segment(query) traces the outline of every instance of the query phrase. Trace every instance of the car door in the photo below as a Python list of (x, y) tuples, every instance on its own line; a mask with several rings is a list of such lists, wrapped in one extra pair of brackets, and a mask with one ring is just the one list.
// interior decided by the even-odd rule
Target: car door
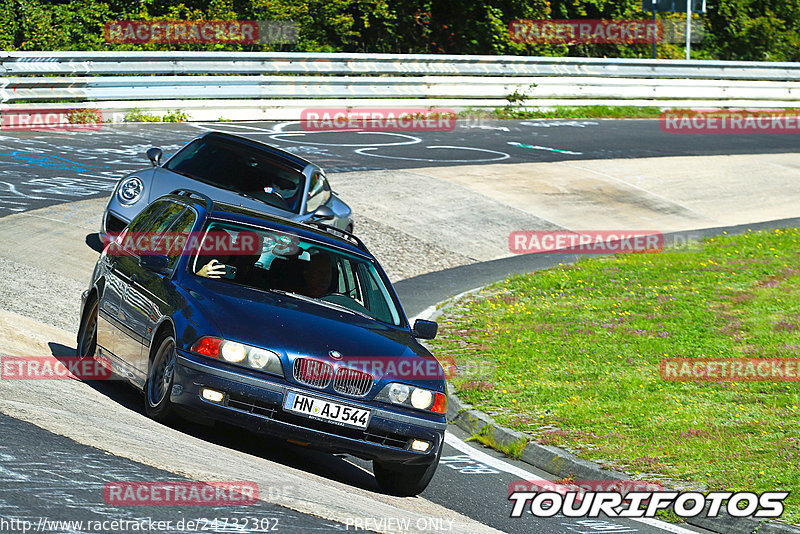
[[(122, 317), (121, 310), (122, 299), (127, 289), (127, 282), (125, 278), (119, 276), (118, 265), (125, 247), (126, 236), (130, 237), (138, 234), (151, 218), (167, 206), (164, 201), (151, 204), (138, 214), (123, 233), (118, 236), (117, 247), (112, 246), (107, 249), (103, 261), (105, 285), (98, 304), (98, 338), (97, 342), (100, 352), (109, 355), (116, 356), (121, 347), (119, 342), (121, 338), (120, 322)], [(128, 376), (128, 370), (123, 367), (116, 370), (123, 376)]]
[(175, 221), (187, 209), (183, 204), (173, 201), (163, 201), (164, 207), (136, 232), (135, 238), (137, 245), (133, 250), (125, 250), (118, 257), (115, 270), (116, 275), (127, 289), (122, 293), (119, 309), (119, 334), (116, 344), (116, 354), (128, 369), (128, 377), (135, 385), (143, 386), (147, 371), (146, 358), (143, 366), (143, 345), (149, 345), (149, 338), (147, 334), (148, 322), (147, 318), (157, 313), (159, 309), (153, 297), (143, 290), (143, 280), (148, 279), (153, 273), (141, 267), (139, 263), (141, 257), (145, 254), (156, 253), (160, 251), (152, 248), (158, 237), (166, 233)]
[[(131, 355), (133, 367), (137, 370), (137, 385), (143, 388), (148, 372), (150, 343), (155, 329), (161, 318), (169, 313), (174, 301), (171, 296), (173, 292), (171, 272), (176, 265), (183, 251), (176, 251), (167, 255), (169, 274), (162, 274), (140, 267), (138, 268), (136, 278), (130, 285), (122, 306), (130, 321), (133, 337), (139, 345), (138, 350), (134, 348)], [(163, 225), (153, 230), (163, 237), (167, 233), (171, 238), (178, 234), (189, 235), (197, 220), (197, 214), (192, 208), (186, 207), (177, 216), (172, 217), (166, 228)]]

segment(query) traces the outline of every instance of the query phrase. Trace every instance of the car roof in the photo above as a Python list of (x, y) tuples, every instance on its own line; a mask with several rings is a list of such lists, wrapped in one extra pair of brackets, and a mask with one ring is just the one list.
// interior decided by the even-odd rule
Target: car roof
[(162, 196), (157, 200), (171, 200), (195, 206), (205, 212), (208, 218), (271, 228), (280, 231), (291, 232), (301, 237), (324, 243), (370, 259), (375, 259), (360, 239), (350, 233), (329, 225), (319, 222), (310, 222), (298, 223), (282, 217), (270, 215), (244, 207), (216, 201), (205, 195), (188, 190), (179, 190), (170, 194)]
[(313, 163), (303, 158), (273, 146), (243, 137), (227, 133), (214, 131), (203, 134), (198, 138), (210, 138), (223, 140), (246, 146), (267, 155), (273, 159), (301, 172), (310, 165), (316, 167)]

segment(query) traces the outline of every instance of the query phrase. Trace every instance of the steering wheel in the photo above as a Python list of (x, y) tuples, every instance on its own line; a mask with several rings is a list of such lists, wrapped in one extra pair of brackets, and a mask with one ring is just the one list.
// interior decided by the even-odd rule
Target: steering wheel
[(284, 209), (288, 210), (289, 209), (289, 205), (285, 199), (277, 192), (273, 190), (268, 191), (264, 190), (262, 192), (268, 195), (274, 196), (275, 197), (279, 200), (281, 204), (281, 208)]

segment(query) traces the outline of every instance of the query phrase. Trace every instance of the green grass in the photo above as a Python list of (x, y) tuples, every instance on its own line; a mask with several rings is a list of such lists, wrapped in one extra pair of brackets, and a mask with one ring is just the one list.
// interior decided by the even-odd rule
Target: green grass
[(491, 426), (485, 426), (480, 432), (472, 435), (467, 441), (475, 441), (501, 452), (512, 458), (517, 459), (521, 458), (522, 453), (528, 442), (523, 439), (515, 440), (510, 443), (502, 443), (496, 440), (491, 431)]
[(559, 106), (549, 110), (527, 110), (510, 107), (495, 109), (496, 118), (507, 119), (559, 119), (563, 118), (578, 119), (603, 118), (658, 118), (661, 114), (661, 108), (657, 107), (591, 105), (570, 107), (566, 106)]
[[(756, 491), (791, 490), (800, 487), (800, 394), (797, 382), (679, 382), (662, 380), (658, 362), (669, 357), (800, 357), (800, 228), (715, 237), (697, 246), (654, 253), (584, 259), (576, 264), (507, 279), (489, 287), (450, 308), (440, 320), (440, 335), (433, 344), (438, 356), (451, 356), (467, 371), (453, 380), (460, 397), (495, 417), (499, 423), (524, 432), (541, 443), (562, 447), (601, 464), (679, 487)], [(800, 524), (800, 494), (790, 494), (784, 520)]]
[(659, 118), (662, 112), (660, 107), (614, 106), (600, 105), (578, 106), (555, 106), (546, 110), (524, 108), (522, 103), (515, 103), (511, 102), (506, 107), (489, 110), (468, 109), (457, 114), (459, 118), (511, 119), (581, 119), (604, 118)]

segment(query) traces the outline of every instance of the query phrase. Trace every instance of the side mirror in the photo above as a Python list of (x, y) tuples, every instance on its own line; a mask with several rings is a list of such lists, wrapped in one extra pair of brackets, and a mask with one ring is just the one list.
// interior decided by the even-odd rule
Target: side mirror
[(151, 161), (152, 165), (156, 167), (160, 165), (161, 159), (163, 153), (161, 149), (156, 147), (152, 147), (145, 152), (149, 160)]
[(170, 270), (168, 266), (169, 262), (168, 257), (164, 255), (145, 254), (140, 257), (139, 265), (143, 268), (156, 273), (164, 275), (169, 273)]
[(319, 220), (333, 220), (336, 216), (330, 207), (326, 205), (322, 205), (314, 211), (312, 215), (312, 219)]
[(412, 333), (416, 338), (428, 340), (433, 339), (436, 337), (438, 330), (438, 323), (431, 321), (417, 319), (413, 326)]

